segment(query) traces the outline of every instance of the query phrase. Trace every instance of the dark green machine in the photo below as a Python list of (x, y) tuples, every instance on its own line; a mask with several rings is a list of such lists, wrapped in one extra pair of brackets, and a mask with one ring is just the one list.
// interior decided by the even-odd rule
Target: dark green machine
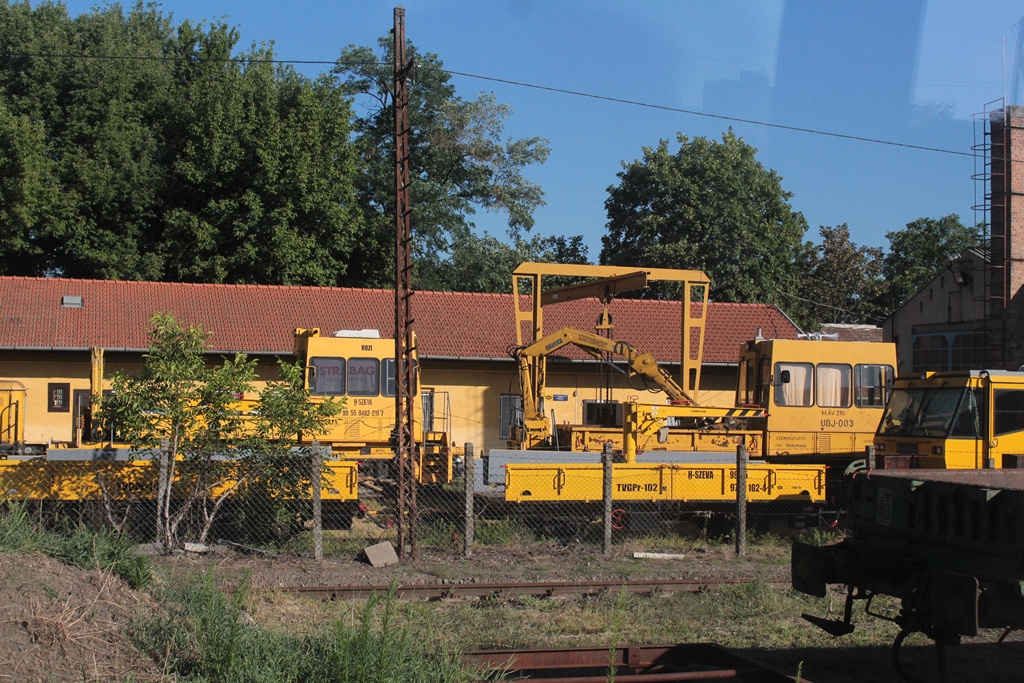
[[(893, 659), (902, 677), (913, 680), (900, 666), (899, 647), (908, 634), (920, 632), (935, 640), (942, 665), (945, 645), (958, 645), (962, 636), (975, 637), (981, 628), (1003, 628), (1008, 631), (1024, 628), (1024, 470), (1008, 469), (964, 470), (917, 470), (860, 471), (849, 480), (846, 525), (850, 535), (838, 545), (814, 546), (794, 541), (791, 562), (793, 588), (811, 596), (825, 597), (828, 584), (844, 584), (847, 589), (844, 619), (835, 621), (804, 614), (807, 619), (835, 636), (853, 632), (852, 609), (855, 600), (864, 600), (866, 613), (894, 621), (901, 629), (893, 648)], [(871, 599), (878, 594), (892, 596), (902, 601), (899, 614), (893, 618), (871, 611)]]

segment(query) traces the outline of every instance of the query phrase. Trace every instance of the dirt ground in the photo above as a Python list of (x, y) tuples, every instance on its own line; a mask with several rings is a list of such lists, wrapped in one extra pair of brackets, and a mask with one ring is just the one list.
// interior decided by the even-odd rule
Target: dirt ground
[[(224, 590), (234, 588), (246, 576), (254, 591), (289, 586), (369, 585), (546, 580), (689, 578), (729, 578), (787, 582), (789, 549), (783, 544), (758, 545), (745, 558), (736, 558), (730, 545), (710, 545), (675, 551), (681, 558), (666, 560), (634, 560), (632, 552), (668, 550), (654, 547), (617, 546), (614, 555), (605, 558), (594, 545), (535, 544), (524, 547), (476, 549), (470, 560), (448, 553), (422, 551), (419, 559), (385, 567), (373, 568), (361, 556), (337, 557), (318, 562), (310, 557), (283, 554), (274, 556), (217, 545), (202, 553), (177, 552), (169, 556), (152, 554), (159, 583), (210, 571)], [(43, 555), (0, 554), (0, 681), (168, 681), (157, 663), (135, 651), (127, 629), (133, 616), (157, 607), (150, 590), (132, 591), (116, 577), (70, 567)], [(783, 670), (791, 670), (792, 659), (803, 660), (822, 677), (808, 676), (812, 681), (845, 680), (827, 667), (841, 655), (831, 647), (819, 650), (767, 652), (755, 649), (746, 654)], [(863, 668), (871, 663), (879, 678), (855, 680), (895, 680), (884, 648), (842, 650)], [(975, 671), (983, 670), (992, 655), (986, 651), (971, 659)], [(1001, 677), (988, 671), (988, 681), (1019, 680), (1014, 673)], [(922, 657), (932, 657), (931, 648), (921, 645)], [(993, 646), (971, 644), (966, 650)]]
[[(728, 548), (685, 550), (685, 561), (634, 561), (631, 548), (617, 548), (613, 557), (603, 558), (594, 546), (533, 545), (521, 548), (475, 550), (471, 559), (423, 550), (418, 559), (375, 569), (362, 556), (329, 558), (319, 562), (310, 557), (248, 553), (218, 545), (203, 553), (178, 552), (170, 556), (151, 555), (159, 577), (170, 581), (174, 576), (211, 571), (223, 588), (233, 588), (246, 575), (253, 590), (290, 586), (372, 585), (549, 580), (745, 577), (784, 581), (788, 579), (788, 552), (783, 548), (737, 560)], [(126, 628), (133, 615), (154, 605), (148, 590), (133, 591), (116, 577), (65, 565), (44, 555), (0, 554), (0, 681), (100, 681), (113, 680), (160, 681), (163, 674), (154, 662), (134, 651)]]
[(118, 680), (155, 681), (161, 679), (161, 673), (153, 662), (139, 655), (131, 645), (126, 630), (129, 619), (140, 609), (144, 609), (149, 599), (147, 593), (131, 591), (117, 578), (97, 572), (86, 572), (42, 555), (0, 554), (0, 681), (95, 681)]

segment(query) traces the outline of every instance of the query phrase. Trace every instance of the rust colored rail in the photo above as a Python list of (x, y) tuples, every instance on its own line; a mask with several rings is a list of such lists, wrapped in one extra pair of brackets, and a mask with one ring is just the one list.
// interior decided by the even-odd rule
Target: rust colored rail
[(614, 647), (480, 651), (464, 653), (464, 660), (482, 671), (490, 670), (503, 671), (512, 678), (551, 683), (607, 683), (612, 673), (617, 683), (664, 683), (680, 681), (698, 681), (729, 680), (742, 682), (791, 683), (793, 679), (752, 660), (713, 644), (680, 644), (676, 645), (629, 645)]
[[(548, 597), (569, 595), (590, 596), (611, 592), (616, 593), (647, 594), (661, 591), (670, 592), (699, 592), (725, 585), (749, 583), (748, 579), (682, 579), (672, 580), (545, 582), (439, 584), (407, 584), (394, 587), (396, 597), (439, 599), (459, 597), (482, 597), (507, 598), (519, 596)], [(327, 600), (355, 599), (368, 597), (374, 594), (388, 594), (393, 588), (388, 585), (366, 585), (362, 586), (280, 586), (276, 590)], [(776, 588), (790, 588), (789, 582), (761, 582)]]

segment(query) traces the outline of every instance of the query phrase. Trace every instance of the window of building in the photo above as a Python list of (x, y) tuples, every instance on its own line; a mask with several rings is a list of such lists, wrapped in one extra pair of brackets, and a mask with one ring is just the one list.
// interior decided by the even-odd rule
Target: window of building
[(914, 337), (912, 351), (912, 372), (951, 370), (979, 369), (985, 367), (986, 336), (984, 332), (967, 331), (918, 335)]
[(502, 394), (500, 398), (499, 439), (507, 439), (511, 438), (511, 426), (522, 424), (522, 396), (514, 394)]
[(824, 407), (847, 408), (852, 404), (852, 367), (844, 364), (829, 364), (823, 363), (818, 365), (815, 371), (815, 391), (817, 406)]
[(71, 404), (71, 396), (70, 383), (48, 383), (48, 412), (70, 412)]
[(919, 335), (914, 338), (912, 349), (912, 371), (919, 372), (934, 370), (949, 370), (949, 343), (945, 334), (933, 334), (931, 335)]
[(985, 334), (981, 332), (956, 333), (951, 344), (950, 370), (978, 369), (985, 366)]
[(776, 363), (774, 377), (775, 391), (775, 404), (781, 406), (813, 406), (812, 386), (813, 374), (813, 365), (809, 363)]
[(616, 401), (583, 400), (583, 424), (608, 427), (623, 427), (623, 407), (621, 403)]

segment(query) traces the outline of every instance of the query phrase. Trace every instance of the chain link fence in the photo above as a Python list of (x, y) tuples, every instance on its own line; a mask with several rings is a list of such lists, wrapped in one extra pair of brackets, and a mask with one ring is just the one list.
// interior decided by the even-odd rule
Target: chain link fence
[(57, 457), (0, 460), (0, 485), (7, 500), (23, 501), (51, 524), (84, 524), (124, 531), (140, 542), (164, 542), (170, 546), (223, 543), (234, 547), (326, 557), (353, 557), (365, 546), (389, 540), (403, 556), (423, 550), (471, 558), (474, 548), (548, 543), (585, 545), (609, 554), (616, 546), (678, 538), (732, 540), (741, 552), (746, 533), (785, 535), (809, 528), (833, 525), (839, 512), (825, 503), (824, 467), (772, 465), (749, 460), (744, 452), (678, 456), (658, 452), (629, 464), (609, 449), (602, 453), (476, 449), (470, 443), (454, 461), (452, 479), (419, 486), (405, 516), (411, 545), (398, 549), (398, 487), (394, 460), (358, 461), (335, 458), (327, 448), (315, 444), (275, 460), (191, 462), (180, 460), (174, 469), (173, 493), (161, 498), (160, 455), (118, 452), (80, 454), (69, 452)]

